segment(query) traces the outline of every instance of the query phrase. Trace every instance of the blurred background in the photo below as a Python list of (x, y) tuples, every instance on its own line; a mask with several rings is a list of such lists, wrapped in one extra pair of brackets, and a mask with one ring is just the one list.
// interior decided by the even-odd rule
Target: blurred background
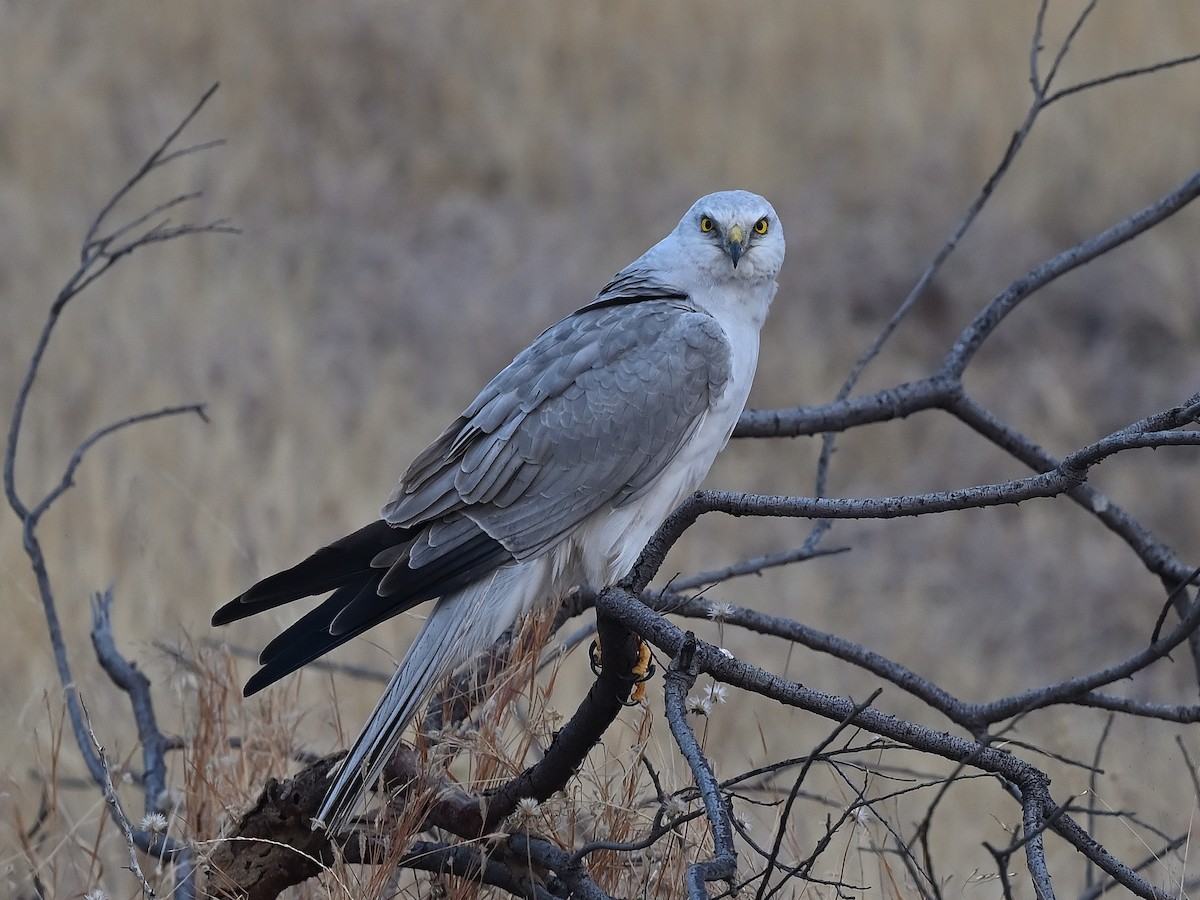
[[(193, 237), (128, 258), (67, 310), (33, 394), (16, 471), (27, 501), (47, 491), (82, 436), (110, 420), (163, 405), (200, 400), (212, 421), (180, 419), (146, 425), (100, 446), (41, 530), (77, 673), (116, 756), (133, 750), (125, 706), (102, 684), (87, 643), (89, 593), (113, 585), (120, 646), (155, 678), (166, 728), (173, 727), (172, 665), (160, 647), (211, 638), (210, 612), (248, 584), (372, 518), (406, 464), (514, 353), (668, 231), (698, 195), (733, 186), (764, 193), (780, 212), (789, 247), (751, 404), (789, 406), (826, 402), (977, 194), (1025, 114), (1036, 3), (738, 3), (679, 0), (568, 5), (381, 2), (0, 2), (0, 405), (8, 410), (50, 301), (77, 264), (81, 239), (94, 214), (215, 80), (222, 86), (183, 139), (227, 143), (156, 174), (120, 209), (118, 219), (197, 186), (205, 196), (178, 218), (230, 218), (242, 235)], [(1096, 668), (1143, 647), (1162, 602), (1161, 589), (1124, 546), (1068, 501), (913, 520), (835, 524), (826, 543), (853, 551), (715, 590), (713, 598), (789, 614), (899, 660), (963, 698), (983, 700)], [(1025, 270), (1142, 207), (1200, 167), (1200, 65), (1102, 87), (1051, 106), (968, 238), (862, 383), (864, 391), (929, 374), (973, 313)], [(1200, 212), (1190, 208), (1150, 234), (1044, 289), (1008, 320), (967, 374), (969, 389), (1057, 455), (1188, 397), (1200, 383)], [(62, 707), (45, 628), (15, 518), (0, 516), (0, 680), (9, 802), (30, 817)], [(953, 488), (1026, 474), (945, 417), (933, 413), (843, 436), (831, 475), (833, 495), (864, 496)], [(1200, 50), (1200, 8), (1187, 0), (1099, 4), (1060, 71), (1059, 86)], [(1186, 827), (1195, 804), (1172, 729), (1117, 723), (1109, 773), (1096, 790), (1113, 809), (1136, 809), (1169, 831)], [(1096, 482), (1188, 560), (1198, 556), (1196, 453), (1186, 450), (1124, 456), (1096, 472)], [(811, 493), (816, 441), (734, 442), (708, 484), (775, 493)], [(801, 543), (806, 522), (703, 521), (673, 554), (664, 575), (716, 566)], [(826, 659), (712, 628), (707, 635), (818, 688), (865, 698), (874, 682)], [(743, 706), (720, 710), (723, 733), (756, 734), (752, 746), (725, 746), (727, 770), (762, 757), (755, 728), (801, 753), (828, 732), (824, 722)], [(983, 790), (967, 831), (943, 833), (960, 887), (993, 864), (979, 842), (1001, 843), (1017, 807)], [(1021, 737), (1089, 758), (1105, 717), (1056, 713), (1021, 723)], [(1170, 703), (1195, 700), (1197, 677), (1184, 657), (1127, 686), (1131, 694)], [(303, 675), (299, 698), (314, 750), (334, 747), (329, 676)], [(400, 621), (337, 657), (387, 670), (415, 624)], [(378, 688), (346, 681), (337, 688), (343, 730), (355, 731)], [(296, 614), (283, 612), (218, 635), (257, 648)], [(1044, 43), (1055, 49), (1082, 3), (1051, 2)], [(1054, 784), (1061, 797), (1087, 789), (1086, 773), (1066, 767)], [(892, 690), (878, 704), (941, 725)], [(1112, 826), (1114, 849), (1145, 855), (1124, 827)], [(1200, 742), (1181, 728), (1195, 759)]]

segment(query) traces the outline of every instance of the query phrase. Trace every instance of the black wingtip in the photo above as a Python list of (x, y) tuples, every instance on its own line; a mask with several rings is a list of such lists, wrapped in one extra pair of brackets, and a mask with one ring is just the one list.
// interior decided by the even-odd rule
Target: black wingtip
[(247, 607), (243, 602), (244, 594), (230, 601), (215, 611), (211, 618), (211, 626), (217, 627), (232, 623), (251, 614), (253, 610)]
[(380, 519), (317, 551), (295, 566), (264, 578), (241, 594), (218, 609), (210, 619), (214, 627), (223, 626), (308, 596), (319, 596), (348, 584), (360, 582), (374, 573), (370, 562), (380, 551), (412, 539), (412, 529), (394, 528)]
[(255, 673), (245, 684), (242, 691), (243, 698), (248, 698), (262, 690), (279, 679), (269, 677), (268, 671), (264, 668)]
[[(392, 527), (380, 520), (324, 548), (293, 568), (268, 577), (218, 609), (211, 618), (214, 626), (224, 625), (303, 597), (319, 595), (333, 589), (333, 593), (267, 644), (259, 658), (261, 668), (244, 684), (243, 697), (249, 697), (376, 625), (423, 602), (463, 588), (514, 558), (500, 543), (475, 526), (451, 551), (415, 569), (408, 568), (406, 545), (416, 537), (417, 529)], [(391, 568), (371, 565), (383, 550), (396, 557)], [(381, 581), (388, 577), (390, 588), (380, 594)]]

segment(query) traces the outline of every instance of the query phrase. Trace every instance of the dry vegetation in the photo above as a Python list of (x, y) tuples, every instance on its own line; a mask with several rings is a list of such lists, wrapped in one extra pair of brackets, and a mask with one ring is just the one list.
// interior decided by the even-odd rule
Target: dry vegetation
[[(231, 216), (245, 233), (175, 244), (120, 266), (70, 311), (39, 383), (17, 475), (31, 490), (53, 477), (82, 434), (109, 419), (172, 402), (205, 401), (212, 420), (151, 423), (100, 448), (42, 530), (81, 683), (98, 685), (87, 702), (115, 761), (136, 763), (125, 707), (102, 689), (87, 647), (87, 594), (112, 582), (117, 636), (153, 676), (166, 729), (190, 736), (190, 750), (173, 761), (180, 805), (173, 833), (211, 838), (231, 806), (251, 801), (267, 774), (286, 775), (288, 748), (327, 752), (359, 726), (378, 688), (311, 672), (246, 705), (235, 694), (240, 675), (229, 657), (200, 650), (212, 609), (248, 583), (374, 515), (401, 468), (514, 352), (670, 227), (696, 195), (732, 185), (762, 192), (779, 208), (790, 248), (751, 404), (780, 406), (828, 401), (997, 161), (1027, 102), (1026, 67), (1035, 3), (754, 4), (672, 2), (566, 6), (549, 15), (541, 4), (229, 2), (161, 4), (8, 1), (0, 5), (0, 359), (0, 402), (9, 408), (33, 337), (96, 208), (214, 79), (224, 84), (192, 138), (226, 137), (229, 145), (164, 175), (162, 194), (202, 186), (202, 217)], [(1161, 588), (1087, 517), (1036, 504), (926, 519), (837, 524), (829, 540), (854, 551), (723, 588), (730, 601), (786, 612), (900, 661), (965, 698), (987, 698), (1081, 672), (1144, 645), (1161, 603)], [(1060, 454), (1192, 393), (1200, 381), (1200, 219), (1195, 209), (1061, 281), (1015, 315), (972, 368), (971, 385), (985, 401)], [(925, 373), (977, 308), (1025, 268), (1140, 207), (1198, 167), (1200, 68), (1188, 67), (1066, 99), (1047, 113), (993, 204), (867, 380), (870, 388)], [(76, 760), (61, 736), (61, 700), (15, 522), (0, 524), (5, 632), (0, 640), (6, 793), (0, 815), (6, 894), (29, 890), (29, 862), (57, 897), (103, 886), (115, 897), (134, 896), (119, 836), (104, 821), (94, 790), (73, 790)], [(833, 471), (833, 495), (863, 496), (962, 486), (1023, 473), (944, 421), (920, 417), (843, 437)], [(1197, 804), (1175, 735), (1200, 759), (1195, 729), (1117, 724), (1095, 792), (1103, 809), (1133, 810), (1171, 832), (1187, 830)], [(1064, 82), (1200, 50), (1200, 9), (1166, 0), (1155, 5), (1103, 2), (1067, 64)], [(1095, 473), (1098, 486), (1136, 512), (1186, 559), (1197, 558), (1195, 452), (1183, 448), (1117, 461)], [(993, 896), (984, 841), (1003, 842), (1016, 810), (966, 783), (957, 805), (970, 816), (940, 823), (947, 892)], [(722, 772), (748, 768), (775, 739), (810, 748), (828, 732), (826, 723), (741, 702), (716, 709), (706, 741)], [(664, 572), (693, 571), (799, 543), (804, 522), (702, 522), (673, 554)], [(735, 444), (708, 483), (775, 493), (810, 491), (816, 441)], [(584, 773), (606, 798), (634, 797), (635, 747), (649, 747), (666, 781), (678, 780), (666, 727), (634, 709), (607, 741), (613, 770)], [(821, 689), (865, 699), (875, 683), (845, 666), (713, 626), (703, 635)], [(873, 848), (887, 836), (867, 821), (829, 865), (886, 897), (908, 894)], [(1021, 721), (1019, 737), (1048, 747), (1095, 744), (1106, 717), (1082, 712)], [(1130, 684), (1130, 695), (1180, 703), (1195, 698), (1195, 676), (1183, 661)], [(338, 658), (387, 670), (413, 626), (382, 629)], [(47, 844), (21, 842), (46, 782), (58, 820)], [(558, 672), (553, 708), (568, 710), (588, 667), (578, 652)], [(1111, 849), (1140, 859), (1142, 835), (1120, 816), (1100, 828)], [(1063, 796), (1090, 790), (1085, 771), (1048, 762)], [(1183, 854), (1162, 860), (1156, 882), (1200, 872)], [(260, 647), (284, 613), (233, 638)], [(1058, 35), (1077, 4), (1054, 4), (1047, 32)], [(1064, 892), (1083, 867), (1058, 850)], [(894, 692), (877, 703), (902, 715), (914, 710)], [(231, 733), (253, 745), (235, 753), (223, 746)], [(190, 669), (161, 647), (183, 645)]]

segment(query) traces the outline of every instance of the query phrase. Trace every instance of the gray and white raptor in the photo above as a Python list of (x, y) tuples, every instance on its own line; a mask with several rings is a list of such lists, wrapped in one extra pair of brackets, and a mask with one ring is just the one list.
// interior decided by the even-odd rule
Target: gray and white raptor
[(698, 199), (672, 232), (615, 276), (593, 301), (546, 330), (492, 380), (458, 418), (412, 463), (382, 509), (382, 519), (320, 550), (290, 570), (266, 578), (216, 612), (213, 625), (225, 624), (303, 597), (334, 593), (267, 645), (244, 693), (252, 694), (379, 623), (426, 601), (437, 601), (341, 767), (317, 818), (332, 832), (346, 825), (400, 740), (402, 732), (441, 679), (486, 648), (533, 604), (555, 602), (576, 585), (599, 589), (624, 577), (653, 533), (677, 504), (697, 488), (730, 435), (747, 399), (757, 362), (759, 338), (786, 249), (776, 211), (762, 196), (731, 190)]

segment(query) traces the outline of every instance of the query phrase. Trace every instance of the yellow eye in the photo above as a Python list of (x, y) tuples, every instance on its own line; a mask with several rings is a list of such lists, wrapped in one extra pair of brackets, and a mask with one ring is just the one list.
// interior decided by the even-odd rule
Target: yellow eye
[(706, 216), (701, 216), (699, 225), (702, 233), (708, 233), (712, 231), (715, 226), (713, 221), (710, 217)]
[(767, 217), (762, 217), (754, 224), (754, 230), (757, 234), (762, 235), (766, 234), (769, 229), (769, 223)]

